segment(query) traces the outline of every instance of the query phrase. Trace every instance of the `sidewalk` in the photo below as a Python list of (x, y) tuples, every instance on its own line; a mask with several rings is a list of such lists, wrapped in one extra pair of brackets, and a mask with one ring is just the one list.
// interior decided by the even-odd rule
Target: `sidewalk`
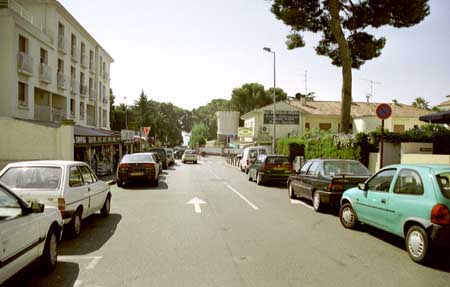
[(99, 179), (103, 181), (104, 181), (110, 185), (112, 185), (116, 183), (116, 173), (113, 173), (113, 174), (102, 176), (98, 176)]

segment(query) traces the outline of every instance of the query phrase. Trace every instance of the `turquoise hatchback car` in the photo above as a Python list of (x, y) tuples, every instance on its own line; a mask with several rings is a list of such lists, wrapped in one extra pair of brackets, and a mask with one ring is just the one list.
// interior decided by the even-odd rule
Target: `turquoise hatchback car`
[(382, 169), (357, 187), (345, 191), (342, 196), (339, 216), (342, 224), (345, 228), (353, 228), (360, 222), (379, 228), (404, 238), (406, 243), (406, 248), (412, 260), (421, 263), (428, 259), (431, 247), (438, 245), (450, 247), (450, 165), (437, 165), (415, 164), (413, 165), (392, 165)]

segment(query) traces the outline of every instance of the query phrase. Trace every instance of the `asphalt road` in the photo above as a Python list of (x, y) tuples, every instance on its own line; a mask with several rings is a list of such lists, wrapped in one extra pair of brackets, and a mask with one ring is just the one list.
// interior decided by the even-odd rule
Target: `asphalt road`
[[(55, 272), (47, 276), (40, 274), (37, 263), (27, 268), (9, 282), (7, 286), (43, 287), (52, 286), (64, 287), (137, 286), (256, 286), (428, 286), (450, 286), (450, 256), (448, 252), (438, 254), (430, 266), (423, 266), (412, 262), (404, 249), (403, 240), (366, 226), (357, 231), (343, 229), (334, 211), (321, 214), (315, 212), (304, 202), (291, 202), (288, 198), (286, 188), (281, 186), (259, 186), (247, 180), (247, 176), (234, 167), (226, 165), (224, 159), (217, 157), (204, 158), (196, 165), (179, 163), (165, 172), (158, 187), (154, 188), (143, 185), (130, 186), (124, 189), (113, 186), (112, 213), (107, 219), (95, 215), (85, 221), (81, 236), (74, 240), (64, 239), (61, 244), (59, 261)], [(197, 212), (194, 204), (186, 204), (194, 198), (204, 201)]]

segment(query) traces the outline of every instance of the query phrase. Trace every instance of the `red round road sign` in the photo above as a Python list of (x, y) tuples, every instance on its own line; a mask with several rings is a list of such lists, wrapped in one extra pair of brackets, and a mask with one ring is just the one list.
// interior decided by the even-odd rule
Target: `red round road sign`
[(376, 109), (376, 114), (380, 119), (384, 120), (390, 117), (392, 113), (392, 109), (391, 109), (390, 105), (386, 104), (379, 104)]

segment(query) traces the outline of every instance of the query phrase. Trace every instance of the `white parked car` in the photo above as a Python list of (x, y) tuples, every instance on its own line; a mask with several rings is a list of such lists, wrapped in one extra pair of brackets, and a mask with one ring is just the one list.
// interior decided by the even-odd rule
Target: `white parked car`
[(183, 154), (182, 159), (182, 163), (190, 162), (194, 162), (192, 163), (197, 164), (198, 157), (195, 150), (186, 150)]
[(29, 204), (15, 194), (4, 185), (0, 184), (0, 285), (26, 266), (40, 257), (41, 263), (44, 271), (49, 272), (55, 268), (57, 261), (57, 248), (63, 226), (63, 221), (60, 213), (57, 208), (51, 207), (44, 207), (44, 205), (36, 202)]
[(57, 207), (60, 211), (66, 225), (65, 231), (69, 232), (72, 237), (77, 237), (81, 231), (82, 219), (83, 219), (100, 210), (101, 214), (105, 216), (110, 214), (111, 194), (110, 189), (108, 184), (99, 180), (95, 174), (86, 163), (73, 161), (38, 161), (20, 162), (9, 164), (0, 172), (0, 180), (17, 194), (28, 201), (37, 201), (47, 205)]
[(268, 154), (267, 149), (264, 147), (248, 147), (244, 149), (242, 158), (239, 163), (239, 167), (242, 172), (248, 173), (249, 168), (253, 161), (261, 155), (265, 155)]

